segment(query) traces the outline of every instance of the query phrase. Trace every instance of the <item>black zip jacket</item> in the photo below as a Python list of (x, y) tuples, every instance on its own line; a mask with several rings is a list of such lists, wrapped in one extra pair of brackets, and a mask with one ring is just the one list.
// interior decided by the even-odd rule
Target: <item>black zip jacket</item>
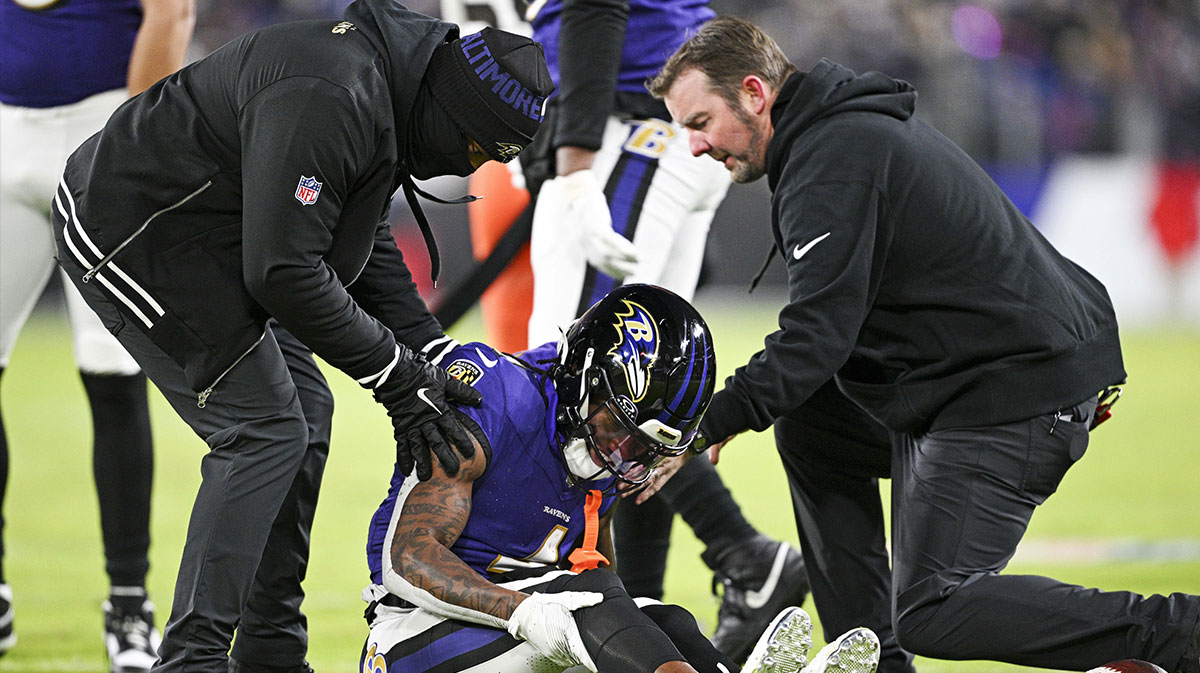
[(817, 388), (834, 376), (842, 391), (890, 429), (907, 432), (1012, 422), (1076, 403), (1125, 378), (1115, 316), (1106, 290), (1096, 279), (1057, 252), (964, 152), (913, 114), (917, 95), (910, 85), (871, 71), (861, 76), (823, 59), (811, 72), (792, 76), (772, 107), (774, 134), (766, 150), (775, 242), (787, 265), (790, 301), (779, 314), (780, 329), (766, 337), (764, 349), (734, 373), (714, 399), (705, 421), (709, 437), (722, 438), (747, 429), (764, 430), (779, 416), (803, 403)]
[(189, 384), (198, 392), (208, 390), (260, 340), (271, 316), (325, 360), (358, 380), (377, 373), (393, 360), (397, 340), (416, 347), (442, 335), (418, 294), (386, 225), (387, 210), (399, 181), (409, 113), (434, 47), (457, 36), (458, 27), (405, 9), (390, 0), (358, 0), (347, 9), (345, 20), (301, 21), (268, 27), (240, 37), (125, 103), (98, 134), (86, 141), (70, 158), (64, 175), (72, 212), (65, 230), (85, 268), (100, 267), (115, 286), (104, 288), (129, 319), (183, 367)]

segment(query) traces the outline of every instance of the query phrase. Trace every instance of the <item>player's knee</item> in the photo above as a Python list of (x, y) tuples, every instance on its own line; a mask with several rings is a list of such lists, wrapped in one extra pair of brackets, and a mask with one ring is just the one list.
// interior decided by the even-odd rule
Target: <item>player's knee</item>
[(641, 606), (641, 610), (657, 624), (661, 630), (668, 634), (674, 634), (700, 630), (693, 615), (681, 606), (670, 604), (655, 603)]
[(576, 610), (574, 614), (585, 646), (600, 670), (610, 673), (632, 673), (643, 670), (651, 670), (668, 661), (681, 661), (682, 657), (666, 634), (637, 605), (625, 590), (619, 578), (612, 571), (596, 569), (555, 581), (551, 586), (556, 591), (590, 591), (602, 593), (606, 597), (600, 604)]

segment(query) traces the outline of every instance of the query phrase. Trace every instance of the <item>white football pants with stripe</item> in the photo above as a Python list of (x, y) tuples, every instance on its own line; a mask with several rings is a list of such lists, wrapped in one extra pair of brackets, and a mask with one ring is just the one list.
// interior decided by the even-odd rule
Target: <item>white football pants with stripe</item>
[[(633, 242), (638, 251), (638, 268), (623, 283), (650, 283), (664, 287), (691, 301), (697, 284), (711, 221), (731, 182), (726, 168), (707, 156), (693, 157), (690, 152), (686, 132), (681, 126), (660, 120), (638, 120), (609, 117), (601, 146), (592, 169), (603, 186), (614, 229)], [(589, 265), (577, 237), (568, 229), (573, 224), (548, 212), (535, 213), (531, 242), (531, 259), (534, 275), (534, 301), (529, 327), (529, 345), (557, 340), (575, 318), (620, 283)]]
[[(67, 159), (77, 146), (101, 128), (115, 109), (127, 99), (127, 91), (120, 89), (94, 95), (74, 104), (45, 109), (25, 108), (0, 104), (0, 367), (6, 366), (19, 333), (56, 268), (54, 235), (51, 228), (50, 207)], [(82, 299), (72, 283), (65, 281), (63, 285), (73, 336), (74, 353), (79, 369), (90, 374), (136, 375), (141, 369)]]

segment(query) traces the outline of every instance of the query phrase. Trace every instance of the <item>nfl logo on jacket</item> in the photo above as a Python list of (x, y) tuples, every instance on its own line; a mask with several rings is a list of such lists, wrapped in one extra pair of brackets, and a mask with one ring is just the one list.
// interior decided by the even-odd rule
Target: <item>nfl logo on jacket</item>
[(322, 184), (313, 177), (307, 177), (301, 176), (294, 196), (304, 205), (311, 205), (315, 203), (319, 194)]

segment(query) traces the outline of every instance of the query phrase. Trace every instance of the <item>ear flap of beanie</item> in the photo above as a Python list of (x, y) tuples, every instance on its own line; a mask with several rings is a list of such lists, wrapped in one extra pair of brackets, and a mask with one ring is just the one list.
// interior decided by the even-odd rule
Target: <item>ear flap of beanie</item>
[(440, 45), (434, 52), (424, 75), (434, 95), (468, 137), (478, 143), (492, 159), (503, 162), (511, 160), (531, 141), (541, 122), (546, 98), (554, 90), (541, 45), (523, 36), (488, 27), (479, 32)]

